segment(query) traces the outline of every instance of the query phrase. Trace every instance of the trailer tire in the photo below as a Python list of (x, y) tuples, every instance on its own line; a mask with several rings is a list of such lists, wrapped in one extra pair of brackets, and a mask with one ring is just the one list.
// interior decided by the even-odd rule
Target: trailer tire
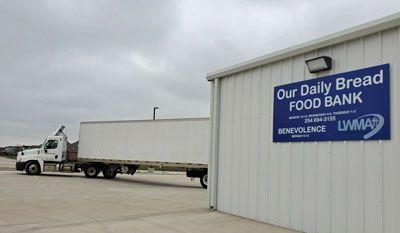
[(103, 174), (104, 178), (108, 179), (112, 179), (116, 177), (117, 173), (117, 170), (115, 169), (113, 169), (108, 166), (109, 167), (107, 167), (103, 169)]
[(100, 168), (96, 166), (92, 165), (90, 165), (85, 168), (84, 173), (87, 178), (96, 178), (100, 172)]
[(208, 181), (208, 173), (204, 173), (200, 178), (200, 182), (202, 187), (206, 189), (207, 189)]
[(41, 173), (40, 168), (40, 164), (38, 163), (39, 162), (34, 161), (30, 162), (26, 165), (25, 170), (26, 174), (31, 175), (39, 175)]

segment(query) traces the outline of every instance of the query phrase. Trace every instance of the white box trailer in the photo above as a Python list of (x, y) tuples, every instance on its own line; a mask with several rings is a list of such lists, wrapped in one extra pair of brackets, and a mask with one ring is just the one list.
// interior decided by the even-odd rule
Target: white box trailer
[(110, 121), (82, 122), (80, 126), (78, 155), (67, 152), (67, 138), (63, 131), (63, 126), (46, 139), (39, 149), (23, 151), (18, 154), (16, 168), (18, 170), (24, 170), (29, 174), (39, 174), (43, 172), (78, 172), (83, 171), (88, 178), (96, 178), (101, 171), (105, 178), (113, 178), (119, 173), (133, 175), (140, 166), (153, 167), (166, 167), (170, 170), (186, 169), (187, 176), (192, 178), (199, 177), (202, 187), (207, 188), (207, 174), (209, 134), (209, 118), (191, 118), (187, 119), (142, 120), (130, 121)]
[[(400, 13), (371, 22), (306, 43), (216, 71), (206, 76), (211, 83), (211, 112), (210, 123), (212, 128), (209, 193), (210, 207), (228, 213), (310, 233), (396, 233), (400, 232), (400, 56)], [(311, 73), (305, 62), (323, 56), (332, 58), (331, 70), (323, 60), (317, 66), (325, 71)]]
[(131, 163), (140, 165), (163, 166), (179, 166), (201, 168), (207, 168), (209, 136), (209, 129), (208, 118), (201, 118), (197, 119), (183, 119), (124, 121), (82, 122), (80, 127), (78, 156), (80, 161), (87, 161), (85, 160), (104, 162), (125, 161)]

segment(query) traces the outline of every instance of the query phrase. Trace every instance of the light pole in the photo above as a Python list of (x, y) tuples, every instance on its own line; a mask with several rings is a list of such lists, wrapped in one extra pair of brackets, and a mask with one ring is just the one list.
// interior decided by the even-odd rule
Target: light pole
[(159, 107), (154, 107), (153, 110), (153, 120), (155, 120), (155, 114), (157, 109), (159, 109)]

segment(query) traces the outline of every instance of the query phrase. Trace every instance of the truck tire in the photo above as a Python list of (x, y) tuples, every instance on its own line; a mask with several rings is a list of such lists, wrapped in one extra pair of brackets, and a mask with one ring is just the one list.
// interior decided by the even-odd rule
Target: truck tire
[(109, 167), (104, 168), (103, 170), (103, 174), (104, 178), (108, 179), (112, 179), (115, 178), (116, 174), (117, 176), (117, 170), (115, 169), (113, 169), (108, 166)]
[(85, 176), (88, 178), (96, 178), (100, 172), (100, 168), (96, 166), (92, 165), (91, 165), (87, 167), (86, 167), (84, 171)]
[(35, 162), (30, 162), (26, 165), (25, 170), (26, 174), (31, 175), (39, 175), (40, 173), (40, 167), (39, 163), (34, 161)]
[(203, 174), (200, 178), (200, 182), (202, 187), (206, 189), (207, 189), (208, 181), (208, 173)]

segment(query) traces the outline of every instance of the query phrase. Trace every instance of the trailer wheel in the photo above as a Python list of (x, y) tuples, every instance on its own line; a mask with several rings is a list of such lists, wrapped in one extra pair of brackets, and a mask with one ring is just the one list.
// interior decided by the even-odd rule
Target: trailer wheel
[(30, 162), (26, 165), (25, 170), (26, 174), (31, 175), (39, 175), (40, 173), (40, 167), (39, 163), (35, 162)]
[(203, 174), (200, 178), (200, 182), (202, 187), (206, 189), (207, 189), (208, 181), (208, 174), (207, 173)]
[(86, 167), (84, 171), (85, 176), (88, 178), (96, 178), (100, 172), (100, 169), (98, 167), (91, 165), (87, 167)]
[(104, 178), (108, 179), (112, 179), (115, 178), (116, 174), (117, 176), (117, 170), (112, 168), (108, 166), (109, 167), (104, 168), (103, 173)]

